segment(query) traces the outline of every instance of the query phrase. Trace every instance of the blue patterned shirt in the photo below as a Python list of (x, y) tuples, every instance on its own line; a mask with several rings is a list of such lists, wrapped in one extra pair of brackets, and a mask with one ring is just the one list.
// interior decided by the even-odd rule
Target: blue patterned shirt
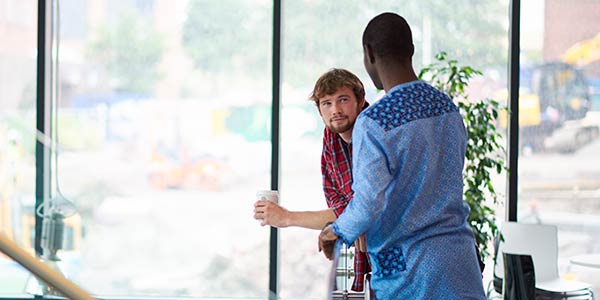
[(462, 174), (467, 137), (461, 116), (457, 107), (449, 97), (422, 81), (414, 81), (391, 88), (386, 95), (359, 115), (353, 131), (353, 181), (354, 198), (333, 225), (334, 232), (347, 244), (351, 245), (362, 233), (366, 233), (368, 250), (373, 272), (371, 284), (377, 299), (485, 299), (481, 275), (475, 250), (473, 234), (467, 222), (469, 210), (462, 197)]

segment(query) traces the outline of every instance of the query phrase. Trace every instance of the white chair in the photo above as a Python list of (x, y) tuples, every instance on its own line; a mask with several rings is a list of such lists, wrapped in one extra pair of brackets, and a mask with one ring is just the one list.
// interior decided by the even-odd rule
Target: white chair
[(559, 277), (558, 268), (558, 248), (557, 227), (553, 225), (537, 224), (530, 224), (514, 222), (505, 222), (500, 229), (503, 239), (499, 242), (496, 254), (496, 262), (494, 266), (495, 288), (497, 292), (501, 293), (501, 280), (499, 290), (497, 281), (502, 279), (504, 273), (503, 264), (503, 257), (502, 253), (528, 254), (532, 257), (535, 270), (536, 282), (536, 299), (594, 299), (590, 284), (578, 281), (564, 280)]

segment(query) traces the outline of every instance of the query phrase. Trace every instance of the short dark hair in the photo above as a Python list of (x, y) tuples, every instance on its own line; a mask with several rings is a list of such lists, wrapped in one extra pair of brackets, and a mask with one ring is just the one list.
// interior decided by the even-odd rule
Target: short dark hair
[(386, 12), (374, 17), (367, 25), (364, 31), (362, 39), (363, 45), (369, 45), (373, 51), (374, 56), (386, 59), (390, 58), (399, 61), (410, 60), (414, 52), (414, 48), (411, 29), (407, 21), (401, 16), (394, 13)]
[(313, 100), (318, 107), (320, 99), (328, 95), (333, 95), (340, 87), (346, 87), (351, 88), (358, 101), (362, 100), (365, 96), (365, 92), (363, 84), (357, 76), (348, 70), (339, 68), (333, 68), (319, 77), (309, 98), (312, 102)]

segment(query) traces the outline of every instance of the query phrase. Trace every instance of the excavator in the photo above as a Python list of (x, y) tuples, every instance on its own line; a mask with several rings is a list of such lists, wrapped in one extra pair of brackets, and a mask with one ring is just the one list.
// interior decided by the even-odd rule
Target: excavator
[[(600, 59), (600, 33), (593, 38), (577, 43), (565, 51), (561, 61), (550, 62), (521, 69), (521, 77), (519, 99), (520, 146), (521, 151), (549, 151), (572, 152), (587, 144), (600, 136), (599, 121), (588, 118), (589, 113), (592, 109), (592, 96), (590, 92), (589, 82), (581, 68)], [(505, 128), (508, 116), (504, 114), (500, 119), (500, 125)], [(499, 95), (499, 99), (506, 99), (506, 95)]]

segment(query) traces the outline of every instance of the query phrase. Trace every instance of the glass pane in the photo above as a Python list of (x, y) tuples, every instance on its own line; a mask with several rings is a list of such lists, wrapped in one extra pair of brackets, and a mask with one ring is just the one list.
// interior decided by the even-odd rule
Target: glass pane
[(600, 168), (600, 132), (600, 51), (600, 1), (545, 1), (522, 1), (521, 65), (520, 120), (519, 198), (519, 220), (525, 222), (537, 222), (556, 225), (559, 230), (559, 273), (563, 278), (580, 280), (592, 283), (596, 294), (600, 293), (600, 270), (571, 264), (569, 259), (576, 255), (600, 252)]
[[(0, 232), (33, 254), (34, 238), (35, 175), (36, 107), (36, 65), (37, 25), (36, 18), (37, 6), (36, 1), (0, 0), (0, 34), (3, 40), (0, 50)], [(0, 294), (23, 294), (29, 273), (14, 261), (0, 253)]]
[(72, 217), (67, 242), (58, 257), (68, 262), (64, 272), (94, 294), (138, 296), (143, 295), (250, 298), (268, 295), (268, 228), (259, 226), (251, 214), (256, 190), (270, 188), (270, 146), (272, 5), (270, 1), (218, 1), (120, 0), (86, 1), (60, 1), (60, 94), (58, 114), (58, 137), (61, 150), (58, 156), (58, 185), (64, 197), (77, 205), (78, 213)]
[[(287, 1), (283, 3), (283, 77), (281, 139), (281, 179), (282, 205), (288, 209), (296, 211), (322, 210), (327, 208), (323, 193), (320, 160), (324, 125), (314, 104), (307, 99), (318, 77), (331, 68), (344, 68), (356, 74), (365, 84), (367, 101), (373, 102), (383, 95), (375, 89), (364, 68), (361, 43), (362, 31), (371, 18), (384, 11), (394, 11), (404, 16), (412, 26), (416, 53), (413, 58), (414, 67), (417, 72), (425, 65), (433, 62), (435, 54), (445, 50), (451, 59), (457, 59), (461, 65), (467, 65), (483, 71), (485, 75), (472, 80), (468, 93), (473, 101), (493, 96), (496, 91), (506, 87), (508, 1), (488, 1), (477, 3), (466, 1), (444, 3), (433, 1), (416, 1), (408, 3), (393, 1), (353, 1), (341, 3), (334, 1)], [(317, 249), (318, 231), (299, 228), (286, 228), (281, 231), (281, 294), (283, 298), (321, 298), (327, 289), (326, 279), (331, 265)], [(497, 191), (504, 195), (505, 173), (493, 177)], [(468, 6), (470, 10), (478, 13), (456, 14), (456, 6)], [(486, 274), (485, 283), (491, 274)], [(502, 219), (503, 213), (497, 214)]]

